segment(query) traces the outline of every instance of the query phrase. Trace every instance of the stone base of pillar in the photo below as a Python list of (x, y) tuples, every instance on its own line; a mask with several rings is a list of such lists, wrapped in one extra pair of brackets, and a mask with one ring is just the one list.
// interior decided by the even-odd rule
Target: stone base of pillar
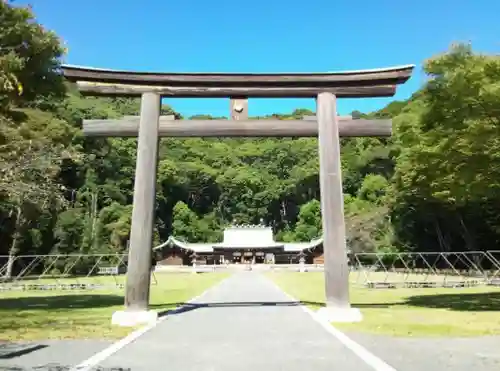
[(115, 325), (125, 327), (131, 327), (143, 325), (150, 325), (155, 323), (158, 319), (158, 313), (155, 311), (129, 311), (125, 310), (123, 311), (118, 311), (113, 313), (112, 318), (112, 325)]
[(324, 307), (318, 310), (317, 315), (320, 319), (330, 322), (343, 323), (348, 323), (361, 322), (363, 318), (361, 311), (357, 308), (342, 308), (328, 307)]

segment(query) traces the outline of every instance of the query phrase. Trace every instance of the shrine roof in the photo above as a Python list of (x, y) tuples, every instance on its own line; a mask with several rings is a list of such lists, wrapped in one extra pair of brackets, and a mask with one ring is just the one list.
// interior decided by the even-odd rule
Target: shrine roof
[(284, 248), (284, 243), (277, 242), (259, 243), (254, 243), (243, 241), (239, 241), (237, 242), (233, 242), (230, 244), (223, 243), (213, 244), (213, 248), (219, 248), (231, 250), (238, 249), (263, 249), (280, 248)]
[(176, 246), (185, 250), (191, 251), (199, 253), (209, 253), (213, 252), (213, 243), (191, 243), (182, 241), (171, 236), (166, 241), (158, 246), (157, 246), (152, 249), (156, 250), (160, 249), (164, 247)]
[(319, 238), (319, 239), (312, 240), (308, 242), (286, 243), (284, 245), (284, 251), (287, 252), (298, 252), (315, 248), (323, 243), (323, 238)]

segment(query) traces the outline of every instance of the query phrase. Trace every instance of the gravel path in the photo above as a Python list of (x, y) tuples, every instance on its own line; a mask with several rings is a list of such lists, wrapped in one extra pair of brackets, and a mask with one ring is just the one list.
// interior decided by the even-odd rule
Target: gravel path
[(195, 371), (214, 370), (218, 371), (277, 370), (295, 371), (312, 370), (318, 371), (345, 370), (367, 371), (371, 369), (327, 332), (295, 303), (291, 303), (285, 294), (266, 278), (254, 272), (243, 272), (234, 275), (203, 295), (190, 310), (173, 315), (133, 343), (120, 350), (101, 364), (103, 368), (126, 367), (134, 371)]

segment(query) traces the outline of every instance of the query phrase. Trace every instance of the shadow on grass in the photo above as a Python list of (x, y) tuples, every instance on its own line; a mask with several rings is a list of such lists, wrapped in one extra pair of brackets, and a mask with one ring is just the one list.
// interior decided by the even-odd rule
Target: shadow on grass
[[(102, 323), (99, 310), (123, 305), (123, 297), (116, 295), (72, 295), (37, 296), (12, 298), (0, 298), (0, 305), (0, 339), (4, 339), (5, 332), (19, 331), (24, 334), (31, 333), (57, 333), (61, 330), (65, 337), (70, 337), (74, 334), (79, 333), (87, 328), (94, 328)], [(5, 339), (13, 338), (7, 335)]]
[(38, 296), (11, 298), (0, 298), (0, 307), (2, 311), (39, 310), (72, 309), (79, 309), (102, 308), (113, 306), (123, 305), (124, 301), (123, 297), (118, 295), (91, 295), (87, 294), (83, 295), (77, 294), (67, 294), (69, 295)]
[(458, 311), (500, 311), (500, 292), (491, 292), (487, 293), (468, 293), (446, 294), (421, 295), (417, 296), (411, 296), (402, 304), (410, 306), (447, 309)]
[(6, 112), (3, 112), (4, 115), (11, 119), (16, 123), (20, 123), (25, 122), (28, 118), (28, 116), (24, 111), (20, 110), (14, 109)]

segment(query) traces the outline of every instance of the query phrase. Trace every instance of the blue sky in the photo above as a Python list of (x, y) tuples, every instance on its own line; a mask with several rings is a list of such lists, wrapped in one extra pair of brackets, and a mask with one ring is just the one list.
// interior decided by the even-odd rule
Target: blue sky
[[(447, 49), (452, 42), (469, 40), (477, 51), (497, 53), (500, 49), (500, 21), (500, 0), (422, 0), (418, 1), (374, 0), (266, 0), (238, 1), (220, 0), (40, 0), (20, 1), (16, 4), (31, 4), (39, 22), (59, 35), (69, 48), (65, 63), (105, 68), (174, 72), (317, 72), (374, 68), (405, 64), (416, 64), (416, 70), (410, 81), (400, 88), (395, 98), (344, 99), (339, 102), (339, 114), (347, 114), (356, 109), (365, 112), (381, 108), (393, 99), (406, 99), (426, 80), (420, 68), (424, 60)], [(227, 116), (229, 108), (228, 99), (165, 99), (167, 103), (185, 116), (201, 113)], [(250, 116), (276, 112), (289, 112), (296, 108), (315, 108), (313, 99), (252, 99), (249, 104)]]

